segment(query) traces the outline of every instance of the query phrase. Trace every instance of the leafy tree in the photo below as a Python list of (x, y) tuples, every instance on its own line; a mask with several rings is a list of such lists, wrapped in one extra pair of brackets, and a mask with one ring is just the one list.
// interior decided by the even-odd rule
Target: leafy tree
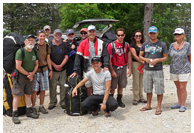
[(39, 29), (43, 28), (43, 26), (47, 24), (51, 25), (53, 29), (57, 27), (60, 21), (60, 19), (59, 14), (57, 8), (58, 4), (51, 4), (33, 3), (4, 3), (3, 6), (3, 16), (4, 28), (11, 32), (16, 32), (25, 35), (30, 33), (32, 34), (36, 34), (36, 31)]

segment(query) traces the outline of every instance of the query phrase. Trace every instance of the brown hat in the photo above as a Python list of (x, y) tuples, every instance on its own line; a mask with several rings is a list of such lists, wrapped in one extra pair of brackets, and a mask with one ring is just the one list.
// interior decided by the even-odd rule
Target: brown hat
[(83, 28), (79, 31), (82, 32), (82, 31), (86, 32), (89, 31), (85, 28)]

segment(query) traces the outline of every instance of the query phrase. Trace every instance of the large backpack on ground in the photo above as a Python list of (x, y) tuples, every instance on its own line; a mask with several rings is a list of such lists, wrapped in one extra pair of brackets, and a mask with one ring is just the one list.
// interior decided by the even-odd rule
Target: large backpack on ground
[[(11, 75), (7, 73), (4, 73), (3, 78), (3, 115), (4, 115), (12, 116), (12, 107), (13, 99), (14, 95), (12, 95), (12, 84)], [(19, 115), (23, 115), (26, 114), (26, 106), (25, 101), (25, 97), (24, 95), (20, 97), (19, 100), (18, 109), (18, 113)]]
[(81, 80), (82, 79), (78, 76), (76, 76), (73, 78), (68, 77), (68, 79), (67, 83), (68, 87), (66, 85), (65, 90), (65, 100), (66, 108), (66, 112), (68, 115), (77, 116), (86, 114), (87, 112), (82, 109), (81, 102), (85, 100), (87, 96), (87, 90), (85, 86), (80, 87), (78, 90), (78, 95), (74, 97), (72, 97), (72, 92), (74, 88)]
[(24, 37), (21, 35), (17, 33), (12, 32), (10, 33), (6, 36), (4, 37), (3, 42), (3, 67), (6, 72), (11, 74), (12, 73), (14, 72), (15, 68), (15, 53), (16, 53), (18, 49), (22, 48), (24, 45)]

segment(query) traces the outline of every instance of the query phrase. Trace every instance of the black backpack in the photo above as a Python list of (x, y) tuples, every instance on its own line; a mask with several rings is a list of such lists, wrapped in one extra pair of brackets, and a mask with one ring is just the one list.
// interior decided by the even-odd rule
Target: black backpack
[[(18, 49), (21, 49), (22, 53), (22, 58), (26, 57), (25, 56), (24, 45), (25, 47), (24, 40), (25, 40), (23, 36), (17, 33), (12, 32), (8, 34), (8, 35), (4, 37), (3, 42), (3, 67), (6, 72), (10, 74), (11, 74), (15, 72), (16, 72), (15, 69), (15, 55)], [(36, 56), (37, 59), (37, 52), (35, 48), (33, 50)]]
[(66, 108), (66, 112), (68, 115), (77, 116), (86, 114), (87, 112), (82, 109), (81, 102), (82, 102), (86, 99), (87, 95), (87, 90), (85, 86), (80, 87), (78, 90), (78, 95), (73, 97), (72, 96), (72, 92), (74, 88), (81, 80), (82, 79), (78, 76), (73, 77), (75, 78), (68, 77), (68, 82), (67, 80), (68, 87), (65, 87), (65, 100)]
[(12, 32), (10, 33), (6, 36), (4, 37), (3, 42), (3, 67), (6, 72), (11, 74), (12, 73), (14, 72), (15, 68), (15, 54), (17, 51), (19, 49), (23, 47), (24, 47), (24, 37), (21, 35), (17, 33)]

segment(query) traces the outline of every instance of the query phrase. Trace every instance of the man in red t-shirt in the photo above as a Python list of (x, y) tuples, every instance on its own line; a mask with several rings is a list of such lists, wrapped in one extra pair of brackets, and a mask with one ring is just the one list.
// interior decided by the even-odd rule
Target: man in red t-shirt
[[(110, 70), (112, 78), (111, 85), (111, 94), (114, 95), (115, 90), (117, 87), (118, 84), (118, 91), (117, 100), (120, 107), (124, 108), (125, 106), (121, 99), (122, 99), (123, 88), (126, 88), (127, 82), (127, 74), (130, 78), (131, 74), (131, 58), (130, 45), (126, 42), (124, 42), (125, 34), (125, 30), (121, 28), (118, 28), (116, 31), (117, 35), (116, 33), (117, 40), (109, 44), (107, 48), (108, 52), (110, 56)], [(127, 63), (128, 65), (128, 73), (127, 70)]]

